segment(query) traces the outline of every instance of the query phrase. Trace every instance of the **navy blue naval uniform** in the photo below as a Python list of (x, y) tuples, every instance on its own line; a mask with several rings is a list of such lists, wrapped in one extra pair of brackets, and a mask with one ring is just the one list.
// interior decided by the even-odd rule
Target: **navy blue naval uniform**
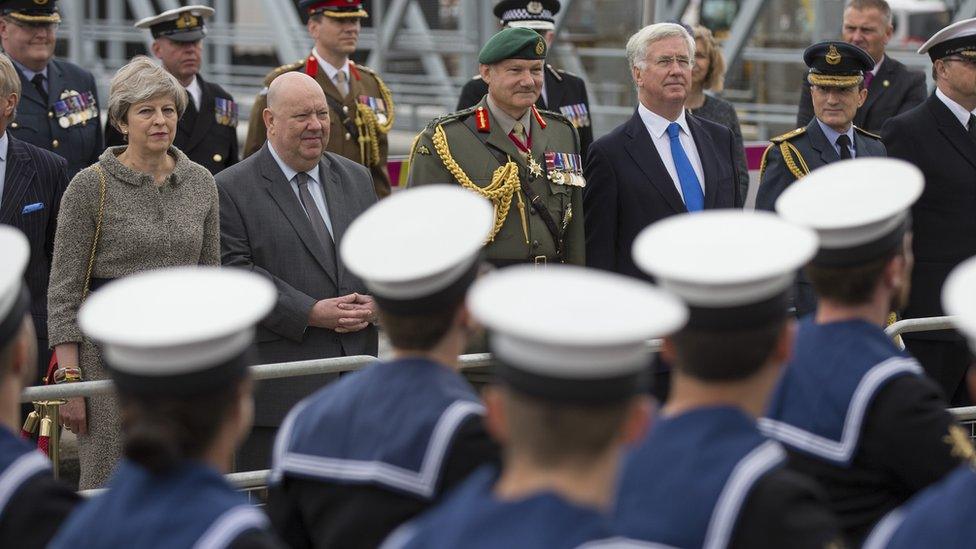
[(499, 451), (483, 427), (484, 407), (466, 380), (448, 367), (419, 357), (378, 363), (327, 386), (296, 405), (284, 422), (275, 443), (268, 508), (274, 527), (291, 547), (375, 547), (394, 529), (440, 500), (442, 495), (485, 463), (498, 463)]
[(382, 545), (380, 549), (495, 549), (516, 547), (558, 549), (636, 546), (611, 535), (607, 518), (596, 510), (574, 505), (555, 493), (544, 492), (516, 501), (502, 501), (491, 493), (500, 473), (495, 466), (486, 466), (476, 472), (461, 486), (447, 497), (442, 504), (396, 530)]
[(123, 459), (110, 482), (107, 491), (84, 503), (68, 520), (52, 542), (51, 549), (138, 547), (142, 549), (206, 547), (260, 548), (280, 547), (268, 530), (268, 520), (262, 511), (254, 507), (215, 470), (201, 462), (187, 460), (167, 473), (155, 474), (136, 464)]
[(946, 404), (936, 386), (924, 376), (916, 360), (896, 347), (879, 326), (860, 320), (816, 324), (810, 316), (800, 322), (792, 361), (788, 364), (772, 398), (766, 418), (759, 421), (762, 432), (783, 442), (790, 452), (790, 468), (820, 481), (851, 545), (858, 545), (877, 521), (916, 492), (944, 477), (959, 464), (968, 440), (946, 411)]
[[(21, 80), (21, 99), (17, 107), (16, 117), (9, 127), (15, 137), (38, 147), (49, 150), (65, 158), (67, 162), (67, 174), (69, 181), (80, 170), (95, 163), (104, 149), (100, 125), (97, 89), (93, 74), (67, 61), (52, 58), (47, 67), (47, 100), (44, 99), (17, 63), (13, 63)], [(64, 94), (72, 97), (62, 100)]]
[(972, 521), (976, 513), (976, 472), (969, 463), (960, 467), (944, 480), (927, 489), (904, 506), (888, 514), (877, 526), (865, 543), (864, 549), (913, 549), (925, 547), (936, 547), (940, 549), (968, 549), (972, 547), (976, 538), (976, 521)]
[(46, 546), (57, 529), (73, 509), (79, 500), (78, 496), (66, 486), (61, 485), (53, 478), (50, 461), (43, 455), (5, 427), (0, 426), (0, 547), (24, 549), (42, 548)]
[(780, 444), (761, 435), (754, 420), (730, 405), (700, 408), (658, 420), (641, 444), (626, 458), (619, 483), (613, 527), (620, 535), (673, 547), (690, 548), (763, 547), (825, 547), (836, 538), (835, 520), (827, 510), (821, 493), (810, 481), (785, 469), (786, 452)]

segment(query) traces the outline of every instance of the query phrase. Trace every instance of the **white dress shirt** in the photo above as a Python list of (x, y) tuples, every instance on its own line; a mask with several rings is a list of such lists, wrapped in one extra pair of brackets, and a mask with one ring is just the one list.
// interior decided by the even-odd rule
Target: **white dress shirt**
[(0, 139), (0, 203), (2, 203), (5, 182), (6, 162), (8, 155), (9, 140), (7, 132), (5, 130)]
[(202, 91), (199, 81), (195, 75), (194, 76), (190, 84), (185, 87), (191, 101), (193, 101), (194, 106), (199, 112), (201, 103)]
[[(817, 122), (828, 141), (828, 142), (832, 144), (835, 151), (840, 155), (840, 146), (837, 142), (838, 136), (843, 135), (824, 123), (818, 118), (816, 118)], [(844, 134), (848, 136), (850, 144), (849, 149), (852, 159), (857, 157), (856, 148), (854, 138), (854, 128), (853, 123)]]
[[(642, 104), (638, 104), (638, 112), (650, 136), (661, 159), (668, 172), (679, 195), (684, 200), (680, 182), (671, 152), (670, 138), (667, 133), (667, 128), (672, 122), (648, 109)], [(676, 121), (680, 125), (679, 141), (692, 166), (704, 194), (704, 179), (701, 161), (687, 121), (684, 108)]]
[(339, 68), (333, 66), (318, 54), (317, 50), (313, 47), (313, 55), (316, 59), (320, 68), (324, 70), (327, 76), (332, 83), (337, 85), (336, 76), (339, 72), (344, 72), (347, 86), (351, 86), (350, 81), (350, 73), (348, 61)]
[(947, 107), (968, 132), (968, 123), (970, 116), (974, 113), (967, 110), (961, 105), (956, 102), (943, 93), (938, 87), (936, 90), (936, 95)]
[[(314, 202), (318, 209), (326, 225), (330, 235), (334, 238), (334, 234), (325, 196), (323, 186), (323, 182), (319, 180), (319, 173), (318, 164), (316, 167), (305, 172), (309, 177), (308, 186), (309, 190)], [(279, 156), (270, 142), (268, 142), (269, 150), (291, 187), (303, 209), (305, 209), (301, 199), (299, 187), (295, 176), (299, 173), (287, 165)]]

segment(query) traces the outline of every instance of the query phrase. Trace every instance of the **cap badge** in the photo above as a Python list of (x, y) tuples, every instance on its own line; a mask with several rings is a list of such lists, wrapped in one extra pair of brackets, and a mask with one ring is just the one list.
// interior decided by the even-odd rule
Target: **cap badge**
[(543, 55), (545, 52), (546, 47), (544, 39), (540, 37), (536, 45), (535, 50), (536, 55)]
[(825, 57), (827, 63), (831, 65), (836, 65), (840, 63), (842, 59), (842, 56), (834, 45), (831, 44)]
[(198, 23), (198, 18), (189, 13), (183, 13), (175, 22), (177, 29), (183, 29), (196, 27)]
[(541, 2), (537, 1), (532, 1), (527, 4), (526, 9), (528, 13), (533, 15), (537, 15), (541, 14), (543, 10), (543, 6)]

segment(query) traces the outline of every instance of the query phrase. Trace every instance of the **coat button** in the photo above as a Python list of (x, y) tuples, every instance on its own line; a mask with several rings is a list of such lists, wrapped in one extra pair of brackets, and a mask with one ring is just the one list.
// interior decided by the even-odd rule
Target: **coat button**
[(222, 155), (218, 154), (214, 154), (216, 155), (213, 155), (213, 161), (216, 162), (221, 162), (223, 159)]
[(351, 134), (347, 132), (345, 135), (345, 139), (348, 140), (352, 139), (351, 138)]
[(56, 139), (55, 138), (52, 142), (52, 147), (54, 148), (58, 148), (60, 144), (58, 140)]
[(343, 108), (343, 112), (344, 114), (348, 114), (349, 110), (349, 107), (344, 105)]
[(54, 116), (54, 112), (53, 111), (49, 111), (48, 113), (48, 117), (51, 118), (55, 117)]
[(10, 126), (12, 129), (16, 129), (19, 127), (18, 123), (14, 122), (10, 124)]

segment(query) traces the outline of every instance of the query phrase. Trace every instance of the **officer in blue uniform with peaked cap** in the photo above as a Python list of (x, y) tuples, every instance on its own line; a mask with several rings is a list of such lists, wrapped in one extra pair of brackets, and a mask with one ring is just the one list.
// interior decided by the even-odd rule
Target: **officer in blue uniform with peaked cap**
[[(941, 549), (965, 549), (973, 546), (973, 541), (976, 537), (976, 523), (972, 520), (976, 511), (976, 459), (971, 458), (946, 478), (918, 495), (901, 508), (891, 512), (877, 526), (865, 543), (865, 549), (912, 549), (920, 547), (937, 547)], [(971, 349), (976, 350), (976, 267), (976, 258), (970, 258), (952, 271), (943, 287), (942, 303), (946, 313), (955, 317), (957, 329), (967, 337)], [(971, 375), (969, 382), (971, 392), (976, 391)]]
[(87, 501), (71, 516), (49, 546), (53, 549), (138, 547), (142, 549), (197, 548), (269, 549), (283, 546), (270, 531), (267, 517), (222, 477), (231, 469), (234, 452), (251, 427), (254, 407), (248, 366), (253, 356), (254, 326), (271, 311), (278, 296), (273, 284), (261, 276), (237, 270), (208, 267), (182, 267), (143, 272), (111, 282), (89, 297), (79, 311), (79, 324), (85, 335), (97, 341), (116, 388), (123, 417), (124, 456), (104, 492)]
[[(72, 490), (54, 480), (49, 459), (22, 440), (19, 434), (19, 405), (17, 399), (0, 397), (0, 546), (21, 549), (40, 549), (46, 547), (54, 533), (77, 504), (79, 498)], [(30, 312), (30, 299), (23, 278), (29, 259), (30, 247), (24, 234), (12, 227), (0, 225), (0, 295), (0, 395), (16, 396), (36, 378), (36, 344)]]
[(791, 469), (816, 479), (827, 491), (832, 509), (837, 513), (848, 544), (856, 548), (879, 519), (917, 492), (942, 478), (973, 453), (968, 436), (953, 420), (938, 386), (926, 376), (917, 361), (888, 338), (882, 329), (890, 311), (900, 309), (907, 301), (912, 264), (910, 208), (923, 192), (923, 176), (917, 168), (901, 160), (872, 158), (841, 162), (820, 169), (787, 189), (776, 203), (777, 212), (787, 220), (816, 230), (820, 237), (820, 248), (805, 270), (820, 300), (815, 314), (801, 320), (792, 357), (780, 381), (761, 426), (764, 432), (788, 446)]
[(816, 237), (811, 231), (789, 224), (765, 212), (719, 211), (678, 215), (651, 225), (634, 240), (634, 261), (637, 266), (684, 299), (690, 310), (688, 326), (664, 341), (663, 355), (674, 366), (669, 398), (651, 431), (629, 457), (621, 477), (614, 516), (616, 529), (623, 535), (671, 547), (698, 548), (751, 547), (827, 547), (837, 539), (836, 519), (830, 514), (816, 485), (786, 468), (786, 450), (761, 434), (756, 423), (789, 353), (793, 330), (786, 306), (795, 271), (815, 253)]
[(67, 175), (70, 180), (79, 170), (96, 162), (103, 149), (103, 138), (99, 123), (100, 108), (95, 80), (90, 72), (72, 63), (54, 57), (56, 31), (62, 20), (56, 0), (0, 0), (0, 45), (13, 62), (21, 79), (22, 97), (17, 107), (17, 116), (9, 127), (14, 137), (58, 154), (67, 160)]
[(613, 486), (624, 446), (637, 440), (648, 426), (650, 403), (642, 383), (651, 355), (645, 340), (667, 334), (682, 326), (687, 313), (678, 299), (646, 283), (616, 274), (570, 266), (551, 266), (544, 270), (529, 266), (513, 266), (487, 275), (476, 283), (468, 298), (474, 317), (488, 329), (499, 384), (485, 390), (488, 429), (504, 446), (503, 468), (486, 467), (476, 472), (437, 507), (392, 533), (383, 548), (525, 548), (628, 547), (633, 545), (612, 535), (606, 516), (612, 502)]
[(489, 202), (474, 193), (456, 187), (439, 185), (401, 191), (370, 208), (352, 223), (342, 240), (340, 251), (344, 266), (364, 281), (376, 301), (381, 325), (392, 342), (394, 358), (344, 377), (302, 401), (289, 413), (279, 432), (272, 458), (273, 475), (268, 508), (275, 528), (292, 547), (375, 547), (395, 528), (437, 502), (481, 464), (498, 462), (498, 449), (483, 425), (484, 407), (470, 385), (457, 372), (459, 357), (474, 326), (464, 303), (466, 292), (482, 266), (480, 248), (491, 230), (493, 213)]

